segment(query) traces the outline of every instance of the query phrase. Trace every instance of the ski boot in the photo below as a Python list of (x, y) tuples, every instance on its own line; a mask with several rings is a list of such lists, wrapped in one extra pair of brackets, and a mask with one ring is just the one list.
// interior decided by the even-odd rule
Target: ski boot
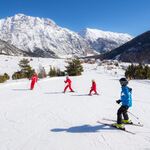
[(100, 95), (98, 93), (94, 93), (94, 95)]
[(112, 123), (112, 126), (117, 128), (120, 129), (125, 130), (125, 128), (123, 124), (114, 123), (113, 125)]
[(69, 92), (76, 92), (73, 90), (71, 91)]
[(133, 124), (133, 122), (132, 121), (128, 119), (128, 120), (123, 119), (122, 122), (124, 124)]

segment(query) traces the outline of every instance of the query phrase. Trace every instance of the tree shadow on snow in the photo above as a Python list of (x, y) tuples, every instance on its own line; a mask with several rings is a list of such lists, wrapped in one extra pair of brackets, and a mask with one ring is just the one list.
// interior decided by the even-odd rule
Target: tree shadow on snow
[(51, 129), (52, 132), (63, 132), (78, 133), (88, 133), (99, 132), (101, 130), (116, 130), (114, 128), (104, 125), (98, 125), (94, 126), (88, 125), (83, 125), (81, 126), (76, 126), (68, 128), (59, 128)]

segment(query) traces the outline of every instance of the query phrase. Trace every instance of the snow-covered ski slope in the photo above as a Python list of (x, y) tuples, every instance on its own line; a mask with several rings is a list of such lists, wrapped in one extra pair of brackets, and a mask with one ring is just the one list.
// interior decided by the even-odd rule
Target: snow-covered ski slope
[[(139, 127), (126, 125), (127, 129), (136, 133), (135, 135), (130, 134), (116, 129), (99, 124), (97, 120), (104, 118), (116, 119), (116, 113), (119, 105), (114, 102), (120, 97), (120, 86), (118, 80), (122, 76), (122, 72), (120, 72), (116, 75), (111, 71), (107, 71), (100, 67), (99, 66), (96, 70), (94, 65), (85, 65), (84, 67), (85, 71), (82, 76), (75, 77), (71, 77), (73, 83), (73, 87), (76, 92), (72, 93), (68, 92), (64, 94), (62, 92), (65, 85), (64, 83), (65, 77), (50, 78), (39, 80), (33, 91), (29, 91), (30, 81), (28, 80), (11, 81), (0, 85), (0, 150), (120, 150), (150, 150), (150, 96), (149, 92), (150, 88), (150, 82), (147, 80), (138, 80), (130, 81), (129, 85), (133, 90), (133, 106), (129, 111), (138, 116), (140, 120), (144, 125), (144, 127)], [(95, 79), (97, 84), (97, 89), (100, 95), (87, 96), (90, 89), (92, 79)], [(134, 117), (130, 115), (131, 119), (135, 122), (138, 122)]]

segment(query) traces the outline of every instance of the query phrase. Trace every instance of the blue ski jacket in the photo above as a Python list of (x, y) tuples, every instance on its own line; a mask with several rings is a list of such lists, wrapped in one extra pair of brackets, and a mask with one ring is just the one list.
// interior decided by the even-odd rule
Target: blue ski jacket
[(122, 106), (126, 106), (131, 107), (132, 105), (132, 89), (127, 86), (122, 86), (121, 97)]

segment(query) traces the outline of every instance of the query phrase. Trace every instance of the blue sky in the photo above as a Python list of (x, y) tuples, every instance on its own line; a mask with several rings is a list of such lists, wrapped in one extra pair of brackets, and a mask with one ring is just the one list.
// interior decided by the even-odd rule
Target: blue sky
[(56, 22), (59, 25), (67, 28), (77, 32), (87, 27), (116, 32), (128, 33), (134, 36), (138, 35), (150, 29), (150, 0), (0, 0), (0, 18), (4, 18), (8, 16), (12, 16), (18, 13), (22, 13), (27, 15), (40, 17), (49, 18)]

